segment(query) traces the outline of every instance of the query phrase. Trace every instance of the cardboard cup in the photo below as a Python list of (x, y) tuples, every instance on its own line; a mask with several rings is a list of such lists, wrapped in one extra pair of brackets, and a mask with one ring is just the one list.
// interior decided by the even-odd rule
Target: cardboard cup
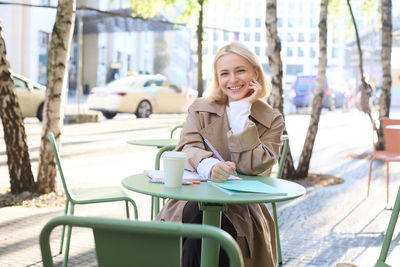
[(185, 161), (186, 161), (186, 154), (183, 152), (172, 151), (168, 151), (163, 153), (164, 175), (164, 183), (165, 187), (181, 187)]

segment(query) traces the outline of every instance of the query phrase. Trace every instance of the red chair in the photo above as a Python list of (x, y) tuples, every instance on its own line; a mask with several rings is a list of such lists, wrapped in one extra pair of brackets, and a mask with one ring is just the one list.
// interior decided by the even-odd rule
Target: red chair
[[(396, 130), (397, 126), (392, 128), (387, 126), (396, 125), (400, 125), (400, 119), (395, 120), (387, 118), (381, 118), (379, 122), (383, 123), (384, 132), (385, 150), (376, 150), (376, 145), (374, 139), (373, 149), (374, 147), (373, 155), (370, 161), (369, 175), (368, 182), (368, 190), (367, 197), (369, 193), (371, 178), (372, 166), (374, 160), (378, 159), (386, 162), (387, 182), (387, 204), (389, 201), (389, 162), (400, 162), (400, 126)], [(375, 124), (373, 127), (375, 128)]]

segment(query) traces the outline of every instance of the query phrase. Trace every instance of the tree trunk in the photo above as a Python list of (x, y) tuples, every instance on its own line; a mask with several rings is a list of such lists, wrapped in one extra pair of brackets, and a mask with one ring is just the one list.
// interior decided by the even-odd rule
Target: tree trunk
[[(350, 12), (355, 31), (356, 38), (359, 56), (359, 66), (361, 79), (362, 87), (363, 93), (362, 91), (361, 98), (361, 108), (363, 112), (367, 114), (370, 120), (373, 125), (375, 124), (371, 114), (371, 109), (369, 103), (369, 99), (368, 86), (365, 80), (363, 69), (363, 58), (358, 29), (352, 9), (350, 2), (350, 0), (347, 0), (348, 7)], [(376, 127), (373, 128), (376, 129)]]
[[(379, 111), (379, 118), (385, 117), (389, 117), (390, 112), (391, 94), (391, 87), (392, 83), (391, 72), (391, 63), (392, 41), (392, 4), (391, 0), (381, 0), (382, 10), (382, 48), (381, 52), (382, 74), (383, 75), (382, 82), (382, 93), (380, 98)], [(381, 123), (378, 132), (378, 136), (377, 149), (384, 149), (383, 126)]]
[(268, 101), (274, 109), (278, 109), (284, 115), (283, 103), (282, 76), (282, 63), (280, 55), (281, 49), (281, 43), (280, 39), (278, 35), (277, 20), (277, 9), (276, 0), (266, 0), (266, 22), (268, 50), (268, 63), (269, 69), (271, 76), (271, 85), (272, 83), (271, 93), (268, 99)]
[(198, 75), (198, 87), (197, 85), (198, 93), (198, 98), (202, 97), (204, 89), (203, 80), (202, 63), (203, 63), (202, 59), (203, 51), (203, 8), (204, 0), (198, 0), (200, 7), (198, 22), (197, 31), (196, 30), (197, 36), (197, 45), (198, 49), (197, 50), (198, 64), (197, 69)]
[(15, 85), (14, 84), (11, 76), (9, 64), (7, 60), (5, 42), (3, 37), (1, 20), (0, 22), (0, 116), (2, 120), (7, 157), (7, 162), (9, 170), (11, 193), (14, 194), (18, 194), (27, 191), (34, 192), (35, 188), (35, 183), (31, 168), (31, 164), (27, 142), (27, 138), (22, 115), (18, 100), (14, 92)]
[(319, 45), (320, 49), (319, 56), (318, 73), (315, 92), (314, 93), (314, 98), (312, 104), (312, 112), (310, 122), (302, 152), (299, 161), (297, 169), (295, 169), (293, 159), (289, 149), (282, 177), (284, 178), (293, 180), (307, 177), (309, 169), (310, 161), (315, 140), (318, 131), (318, 127), (322, 106), (323, 97), (326, 85), (327, 48), (327, 26), (328, 0), (321, 0), (320, 9), (319, 36)]
[(43, 118), (43, 125), (41, 137), (39, 164), (37, 186), (38, 193), (46, 193), (55, 191), (56, 187), (56, 169), (54, 157), (47, 135), (49, 132), (53, 132), (58, 143), (61, 133), (62, 114), (61, 110), (62, 96), (66, 73), (73, 30), (75, 15), (75, 0), (59, 0), (57, 10), (56, 20), (53, 28), (48, 56), (47, 70), (48, 68), (46, 97), (44, 105)]

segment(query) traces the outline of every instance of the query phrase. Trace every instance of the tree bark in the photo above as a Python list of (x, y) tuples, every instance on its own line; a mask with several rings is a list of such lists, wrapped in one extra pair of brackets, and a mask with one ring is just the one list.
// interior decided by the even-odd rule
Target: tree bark
[(37, 192), (44, 193), (55, 191), (56, 187), (56, 169), (54, 157), (47, 135), (49, 132), (53, 132), (58, 143), (61, 134), (62, 116), (61, 108), (63, 88), (64, 86), (70, 47), (72, 38), (75, 15), (75, 0), (59, 0), (57, 10), (56, 20), (53, 28), (48, 56), (47, 70), (48, 68), (46, 97), (44, 105), (43, 118), (43, 126), (41, 136), (40, 152), (37, 185)]
[(15, 86), (12, 79), (3, 36), (1, 20), (0, 23), (0, 116), (2, 120), (7, 157), (7, 162), (9, 170), (11, 194), (18, 194), (27, 191), (34, 192), (35, 188), (35, 183), (32, 171), (26, 134), (21, 110), (14, 91)]
[(198, 75), (198, 87), (197, 85), (198, 93), (198, 98), (202, 97), (204, 89), (203, 80), (202, 64), (203, 62), (202, 58), (203, 52), (203, 10), (204, 0), (198, 0), (200, 7), (198, 22), (197, 31), (196, 30), (197, 38), (197, 45), (198, 49), (197, 50), (198, 64), (197, 69)]
[[(350, 12), (355, 31), (356, 38), (359, 56), (359, 65), (361, 80), (362, 88), (363, 92), (361, 95), (361, 101), (360, 105), (363, 112), (367, 114), (373, 126), (375, 125), (374, 121), (371, 114), (371, 109), (369, 103), (369, 99), (368, 86), (365, 80), (363, 69), (363, 58), (360, 40), (358, 30), (357, 24), (353, 13), (351, 3), (350, 5), (350, 0), (347, 0), (348, 7)], [(374, 130), (377, 127), (373, 127)]]
[[(391, 94), (392, 79), (391, 76), (391, 63), (392, 41), (392, 4), (391, 0), (381, 0), (382, 11), (382, 15), (381, 19), (382, 23), (382, 48), (381, 52), (382, 74), (383, 75), (382, 82), (382, 93), (380, 97), (379, 110), (379, 118), (385, 117), (389, 117), (390, 112)], [(377, 149), (384, 149), (383, 125), (381, 123), (378, 132), (378, 136)]]
[(278, 109), (284, 115), (283, 103), (282, 74), (282, 62), (280, 54), (281, 50), (281, 43), (280, 39), (278, 35), (277, 20), (277, 7), (276, 0), (266, 0), (266, 28), (267, 32), (268, 54), (268, 63), (269, 69), (271, 76), (271, 83), (272, 87), (270, 97), (269, 95), (268, 101), (274, 109)]

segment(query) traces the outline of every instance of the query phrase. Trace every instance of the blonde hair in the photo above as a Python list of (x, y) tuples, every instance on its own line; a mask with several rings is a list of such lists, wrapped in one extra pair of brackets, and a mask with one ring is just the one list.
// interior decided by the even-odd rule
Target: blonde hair
[(217, 61), (223, 56), (230, 53), (234, 53), (246, 59), (259, 73), (257, 81), (262, 87), (261, 92), (259, 98), (265, 97), (269, 92), (269, 87), (261, 64), (258, 58), (250, 49), (240, 42), (234, 41), (220, 48), (215, 56), (213, 64), (213, 76), (212, 81), (210, 85), (207, 89), (207, 94), (208, 94), (206, 98), (209, 102), (226, 103), (228, 102), (228, 98), (219, 87), (217, 70), (216, 65)]

